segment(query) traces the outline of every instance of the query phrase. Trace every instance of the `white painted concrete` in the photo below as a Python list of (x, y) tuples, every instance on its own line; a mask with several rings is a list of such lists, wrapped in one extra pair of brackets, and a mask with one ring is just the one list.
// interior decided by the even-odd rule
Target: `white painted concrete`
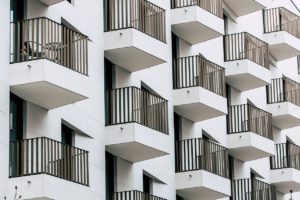
[(300, 190), (300, 171), (296, 169), (290, 168), (284, 168), (286, 169), (281, 169), (271, 170), (270, 174), (271, 178), (271, 183), (277, 187), (278, 191), (279, 191), (282, 193), (287, 194), (292, 190), (295, 192), (299, 192)]
[(189, 7), (177, 8), (171, 10), (171, 17), (172, 31), (179, 37), (191, 44), (195, 44), (219, 37), (224, 35), (224, 30), (223, 19), (203, 9), (198, 6), (187, 6)]

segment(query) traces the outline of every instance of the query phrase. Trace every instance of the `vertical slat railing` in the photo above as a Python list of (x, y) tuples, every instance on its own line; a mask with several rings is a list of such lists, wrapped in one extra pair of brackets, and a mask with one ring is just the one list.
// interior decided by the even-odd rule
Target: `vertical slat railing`
[(196, 5), (205, 10), (209, 12), (214, 15), (219, 16), (217, 17), (223, 18), (223, 0), (171, 0), (171, 5), (172, 9), (185, 7), (192, 6)]
[(257, 134), (272, 140), (273, 139), (272, 128), (272, 115), (269, 113), (252, 105), (246, 104), (242, 104), (244, 105), (238, 105), (230, 106), (229, 109), (227, 118), (228, 124), (228, 134), (232, 134), (246, 132), (253, 132)]
[(269, 104), (285, 102), (289, 102), (294, 104), (300, 106), (300, 83), (297, 82), (285, 77), (281, 78), (271, 79), (271, 84), (266, 86), (267, 90), (267, 103)]
[(293, 13), (285, 8), (281, 7), (277, 8), (267, 9), (263, 11), (264, 23), (264, 32), (267, 33), (282, 31), (285, 31), (298, 38), (300, 38), (300, 16), (297, 15)]
[(233, 180), (232, 183), (232, 195), (230, 199), (233, 200), (276, 200), (276, 187), (274, 186), (258, 180), (256, 179), (239, 179), (237, 180)]
[(281, 143), (275, 145), (275, 155), (270, 157), (271, 169), (275, 169), (292, 168), (300, 170), (300, 147), (296, 145), (289, 143)]
[(174, 89), (178, 89), (198, 86), (202, 87), (224, 97), (226, 96), (225, 69), (222, 67), (212, 62), (205, 59), (200, 56), (191, 56), (187, 57), (177, 58), (174, 63), (173, 70)]
[(109, 125), (113, 125), (127, 123), (135, 122), (163, 133), (168, 134), (168, 101), (160, 97), (135, 87), (127, 87), (115, 89), (108, 91), (109, 113)]
[(38, 174), (46, 174), (61, 178), (70, 181), (84, 185), (89, 185), (89, 177), (88, 156), (88, 152), (84, 150), (68, 145), (62, 143), (45, 137), (39, 137), (41, 138), (36, 138), (21, 140), (14, 142), (10, 142), (10, 177), (28, 176)]
[(150, 194), (135, 190), (130, 190), (132, 191), (128, 191), (116, 192), (112, 194), (110, 200), (166, 200), (166, 199)]
[(38, 18), (23, 20), (11, 23), (11, 51), (10, 62), (15, 63), (40, 59), (47, 59), (60, 65), (85, 75), (88, 75), (88, 37), (77, 32), (49, 19), (42, 17), (44, 18)]
[(220, 176), (227, 178), (229, 178), (228, 153), (226, 148), (214, 143), (204, 139), (200, 138), (193, 139), (181, 140), (176, 143), (176, 157), (175, 155), (176, 161), (176, 172), (181, 172), (199, 170), (205, 170)]
[(129, 28), (134, 28), (155, 38), (163, 42), (166, 42), (166, 27), (165, 10), (150, 2), (145, 0), (106, 0), (105, 5), (106, 5), (105, 18), (105, 32), (111, 31)]
[(248, 59), (268, 69), (269, 69), (269, 51), (268, 44), (248, 33), (244, 32), (240, 33), (238, 33), (226, 35), (224, 37), (224, 56), (225, 62), (230, 61), (246, 59)]

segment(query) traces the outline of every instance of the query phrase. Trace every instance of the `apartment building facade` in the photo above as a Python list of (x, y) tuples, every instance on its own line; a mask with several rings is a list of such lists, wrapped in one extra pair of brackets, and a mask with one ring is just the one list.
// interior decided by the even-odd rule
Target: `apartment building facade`
[(300, 123), (300, 13), (293, 1), (287, 0), (23, 0), (0, 0), (0, 68), (0, 151), (0, 199), (49, 200), (83, 200), (218, 200), (284, 200), (300, 198), (300, 138), (298, 134)]

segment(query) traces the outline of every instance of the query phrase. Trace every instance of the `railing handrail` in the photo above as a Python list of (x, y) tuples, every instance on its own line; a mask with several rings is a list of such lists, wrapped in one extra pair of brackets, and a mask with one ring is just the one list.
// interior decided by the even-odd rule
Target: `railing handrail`
[(16, 63), (41, 59), (46, 59), (56, 63), (76, 72), (80, 73), (84, 75), (88, 75), (88, 37), (78, 31), (57, 22), (46, 17), (38, 17), (11, 22), (11, 36), (10, 63)]
[(273, 138), (272, 129), (271, 118), (272, 114), (266, 111), (251, 104), (241, 104), (239, 105), (235, 105), (229, 106), (227, 119), (228, 125), (228, 134), (235, 134), (239, 133), (248, 132), (250, 131), (255, 133), (259, 135), (272, 140)]
[(45, 137), (37, 137), (35, 138), (31, 138), (14, 141), (10, 141), (9, 156), (9, 177), (13, 178), (15, 177), (28, 176), (38, 174), (45, 174), (64, 179), (65, 180), (73, 182), (87, 186), (89, 185), (89, 152), (85, 150)]
[(133, 88), (138, 90), (146, 94), (148, 94), (154, 97), (156, 97), (162, 100), (164, 101), (162, 102), (168, 102), (168, 100), (158, 95), (145, 90), (142, 90), (142, 89), (135, 86), (126, 86), (128, 87), (123, 87), (115, 88), (108, 90), (111, 91), (125, 89)]
[(25, 141), (37, 139), (44, 139), (58, 143), (62, 145), (72, 147), (72, 148), (80, 150), (84, 152), (84, 153), (88, 153), (90, 152), (81, 148), (76, 147), (72, 145), (66, 144), (64, 143), (51, 138), (43, 136), (40, 137), (28, 138), (27, 138), (19, 140), (14, 141), (10, 141), (10, 143), (14, 143), (22, 141)]
[[(241, 32), (237, 33), (227, 34), (223, 36), (224, 44), (224, 60), (225, 62), (244, 59), (248, 59), (267, 69), (270, 69), (269, 63), (269, 48), (267, 43), (253, 35), (247, 32)], [(248, 54), (245, 52), (249, 52)]]
[(83, 37), (89, 38), (88, 37), (88, 36), (78, 31), (68, 27), (63, 24), (62, 24), (47, 17), (41, 16), (43, 17), (37, 17), (25, 19), (22, 19), (10, 22), (12, 24), (17, 22), (26, 21), (30, 21), (38, 19), (45, 19), (54, 23), (57, 25), (64, 27), (73, 31), (77, 33), (78, 34), (79, 34)]
[[(166, 43), (166, 27), (165, 16), (166, 10), (151, 2), (146, 0), (106, 0), (105, 26), (104, 31), (106, 32), (124, 29), (130, 28), (134, 28), (162, 42)], [(122, 5), (119, 1), (125, 1)], [(138, 10), (141, 7), (142, 12)], [(150, 10), (150, 14), (146, 13)], [(137, 24), (132, 22), (140, 22)]]
[(211, 141), (207, 139), (201, 138), (192, 138), (188, 139), (179, 139), (177, 142), (191, 141), (196, 140), (204, 141), (209, 144), (213, 144), (214, 145), (221, 149), (220, 151), (224, 150), (228, 149), (227, 148), (217, 143)]
[(194, 55), (192, 56), (181, 57), (175, 59), (173, 65), (173, 88), (178, 89), (199, 86), (221, 96), (226, 97), (225, 76), (225, 69), (219, 65), (207, 59), (206, 59), (199, 55)]
[[(149, 196), (151, 198), (155, 198), (155, 200), (167, 200), (167, 199), (153, 195), (153, 194), (146, 193), (138, 190), (130, 190), (126, 191), (114, 192), (112, 195), (112, 200), (114, 200), (114, 195), (122, 194), (127, 193), (132, 193), (143, 194)], [(144, 200), (142, 199), (136, 198), (134, 195), (133, 198), (134, 199), (130, 198), (126, 198), (128, 197), (122, 198), (118, 198), (117, 200)]]
[(205, 7), (201, 5), (201, 3), (206, 4), (202, 2), (204, 0), (192, 0), (188, 1), (184, 0), (171, 0), (171, 8), (173, 9), (186, 7), (193, 6), (198, 6), (203, 9), (212, 14), (222, 19), (223, 19), (223, 0), (207, 0), (210, 2), (214, 2), (216, 5), (212, 7), (218, 7), (218, 9), (214, 10), (206, 8)]

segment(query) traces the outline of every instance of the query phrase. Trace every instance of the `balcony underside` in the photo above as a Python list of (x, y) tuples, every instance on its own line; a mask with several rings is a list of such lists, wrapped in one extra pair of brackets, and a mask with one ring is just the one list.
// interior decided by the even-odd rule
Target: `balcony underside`
[(271, 140), (256, 134), (252, 132), (246, 132), (242, 133), (228, 134), (228, 144), (229, 154), (238, 159), (245, 162), (268, 157), (274, 154), (274, 142)]
[(271, 74), (269, 70), (247, 59), (243, 59), (245, 60), (229, 61), (224, 63), (226, 70), (225, 69), (226, 82), (233, 87), (243, 92), (244, 91), (250, 90), (261, 87), (265, 86), (270, 83), (271, 78)]
[(141, 125), (136, 123), (126, 123), (128, 124), (112, 125), (106, 127), (106, 149), (113, 154), (117, 156), (133, 163), (150, 159), (156, 158), (161, 156), (168, 155), (168, 135), (161, 133), (157, 131)]
[(263, 4), (265, 0), (224, 0), (224, 1), (237, 16), (240, 16), (248, 14), (261, 10), (266, 7)]
[[(14, 194), (14, 187), (18, 185), (18, 194), (22, 194), (22, 199), (27, 200), (42, 200), (65, 199), (79, 200), (86, 199), (97, 199), (96, 195), (92, 192), (89, 187), (88, 187), (52, 176), (44, 174), (38, 174), (40, 175), (35, 175), (13, 178), (9, 178), (10, 190), (11, 188), (10, 194)], [(29, 181), (32, 183), (28, 184), (28, 182)], [(14, 199), (13, 198), (8, 199)]]
[(299, 192), (300, 190), (300, 171), (296, 169), (290, 168), (285, 168), (283, 169), (279, 169), (271, 170), (271, 180), (272, 184), (276, 186), (277, 190), (281, 192), (282, 193), (286, 194), (290, 193), (290, 190), (293, 190), (293, 192)]
[(281, 61), (287, 59), (300, 55), (300, 39), (299, 39), (292, 35), (284, 31), (282, 31), (278, 32), (268, 33), (264, 34), (264, 39), (269, 45), (269, 50), (271, 54), (277, 61)]
[(88, 94), (86, 89), (88, 77), (67, 68), (45, 59), (38, 60), (30, 61), (19, 63), (11, 64), (10, 67), (11, 90), (12, 92), (25, 100), (46, 109), (51, 109), (74, 103), (82, 100), (87, 99)]
[(190, 88), (186, 88), (173, 90), (174, 109), (176, 113), (194, 122), (197, 122), (217, 117), (227, 114), (227, 102), (226, 98), (205, 89), (201, 87), (192, 87)]
[(66, 0), (38, 0), (48, 6), (50, 6), (64, 1)]
[(287, 102), (281, 102), (283, 103), (278, 103), (268, 104), (267, 107), (269, 112), (272, 113), (272, 125), (280, 129), (285, 129), (292, 128), (298, 126), (300, 126), (300, 107), (291, 103)]
[(195, 44), (213, 39), (221, 36), (224, 34), (223, 19), (220, 18), (197, 6), (190, 6), (188, 7), (172, 9), (171, 11), (172, 19), (172, 31), (179, 37), (191, 44)]
[[(230, 180), (222, 177), (203, 170), (196, 170), (198, 171), (193, 171), (176, 173), (176, 190), (177, 194), (178, 194), (186, 199), (193, 200), (212, 200), (229, 197), (231, 193), (230, 188)], [(219, 186), (222, 185), (222, 187)]]
[(104, 43), (105, 57), (113, 63), (122, 67), (128, 71), (133, 72), (151, 67), (157, 65), (161, 64), (166, 62), (167, 54), (166, 44), (150, 36), (135, 29), (131, 28), (127, 29), (107, 32), (104, 35)]

